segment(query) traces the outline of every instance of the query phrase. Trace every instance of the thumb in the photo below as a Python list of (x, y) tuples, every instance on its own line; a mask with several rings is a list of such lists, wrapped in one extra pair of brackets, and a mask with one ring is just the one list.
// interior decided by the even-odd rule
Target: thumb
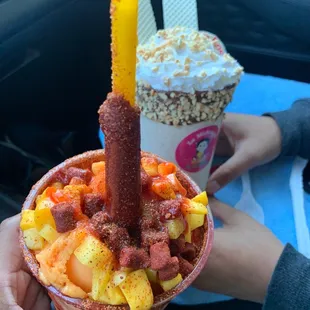
[(255, 160), (251, 153), (243, 148), (241, 148), (236, 151), (234, 155), (217, 169), (214, 172), (210, 177), (208, 181), (207, 187), (206, 189), (209, 194), (213, 194), (219, 190), (227, 184), (241, 175), (246, 171), (255, 166)]
[(265, 226), (263, 226), (254, 220), (249, 216), (243, 212), (240, 211), (226, 204), (219, 201), (213, 197), (209, 197), (209, 205), (212, 211), (213, 216), (219, 219), (225, 226), (229, 226), (233, 227), (233, 226), (245, 229), (254, 230), (258, 230)]
[(215, 198), (210, 196), (209, 200), (209, 204), (212, 211), (213, 216), (217, 218), (222, 221), (224, 225), (239, 225), (242, 220), (242, 213), (239, 211), (221, 202)]

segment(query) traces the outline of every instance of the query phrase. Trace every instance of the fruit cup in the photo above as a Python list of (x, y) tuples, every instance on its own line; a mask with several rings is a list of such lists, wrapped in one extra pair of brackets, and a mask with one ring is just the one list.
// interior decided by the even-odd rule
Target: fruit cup
[[(33, 187), (23, 205), (23, 212), (21, 224), (20, 243), (25, 260), (34, 277), (45, 287), (57, 310), (93, 309), (91, 310), (126, 309), (132, 309), (136, 307), (127, 304), (115, 305), (104, 303), (88, 298), (89, 294), (84, 298), (78, 298), (68, 297), (46, 281), (42, 276), (36, 255), (44, 242), (43, 249), (49, 247), (60, 234), (57, 219), (55, 224), (51, 215), (50, 208), (55, 201), (62, 201), (66, 198), (62, 193), (63, 184), (55, 181), (62, 177), (62, 173), (72, 167), (80, 169), (90, 169), (96, 177), (104, 170), (105, 150), (97, 150), (84, 153), (67, 160), (51, 170)], [(195, 234), (195, 244), (198, 250), (193, 262), (194, 269), (175, 287), (169, 290), (169, 282), (161, 282), (163, 290), (158, 295), (154, 294), (152, 309), (164, 309), (171, 300), (191, 285), (204, 267), (210, 253), (213, 241), (213, 220), (211, 212), (207, 203), (206, 196), (200, 195), (201, 190), (185, 173), (158, 157), (149, 153), (142, 152), (142, 157), (157, 161), (160, 168), (156, 170), (162, 174), (169, 173), (170, 183), (175, 193), (187, 193), (185, 198), (186, 203), (182, 205), (182, 212), (187, 221), (187, 226), (184, 231), (185, 241), (190, 242), (192, 237), (190, 226), (200, 226), (199, 234)], [(89, 178), (86, 173), (71, 177), (70, 186), (77, 186), (79, 191), (87, 194), (87, 186), (83, 186), (82, 181)], [(171, 239), (179, 236), (176, 222), (170, 221), (167, 225)], [(146, 161), (142, 165), (149, 173), (154, 174), (154, 167)], [(153, 181), (151, 188), (156, 190), (161, 187), (154, 181), (164, 176), (158, 175)], [(203, 223), (196, 219), (200, 212), (206, 215)], [(95, 185), (101, 191), (104, 187), (98, 181)], [(78, 199), (79, 195), (75, 196), (70, 191), (70, 199)], [(39, 228), (40, 232), (37, 239), (33, 237), (32, 232), (37, 233)], [(146, 273), (151, 282), (152, 275), (150, 271)], [(46, 189), (53, 183), (54, 189), (49, 189), (47, 194)], [(28, 249), (29, 239), (27, 240), (28, 233), (32, 250)], [(205, 204), (204, 209), (200, 200), (202, 196)], [(42, 195), (51, 195), (43, 201)], [(151, 308), (146, 306), (139, 309), (146, 309)], [(122, 296), (127, 296), (124, 289)], [(35, 208), (37, 212), (32, 212)], [(84, 215), (79, 215), (81, 219)]]

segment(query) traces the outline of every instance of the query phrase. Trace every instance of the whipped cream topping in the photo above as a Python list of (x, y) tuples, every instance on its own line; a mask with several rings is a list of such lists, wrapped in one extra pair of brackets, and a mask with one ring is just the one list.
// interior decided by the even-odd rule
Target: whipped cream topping
[(156, 35), (152, 36), (146, 44), (139, 45), (137, 51), (137, 82), (151, 87), (156, 90), (163, 91), (179, 91), (187, 93), (193, 93), (196, 91), (221, 90), (227, 86), (238, 83), (243, 69), (237, 61), (225, 51), (217, 49), (218, 45), (217, 38), (211, 37), (202, 32), (187, 28), (181, 27), (172, 28), (158, 31)]

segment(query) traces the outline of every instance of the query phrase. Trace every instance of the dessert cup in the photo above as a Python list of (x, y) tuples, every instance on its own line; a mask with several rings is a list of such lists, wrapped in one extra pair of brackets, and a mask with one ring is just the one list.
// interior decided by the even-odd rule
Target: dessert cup
[[(64, 295), (52, 286), (45, 286), (39, 278), (39, 265), (33, 253), (26, 247), (22, 232), (20, 232), (20, 243), (26, 264), (39, 282), (45, 287), (57, 310), (91, 309), (92, 310), (129, 309), (128, 305), (115, 306), (104, 304), (88, 299), (78, 299), (69, 297)], [(205, 221), (204, 232), (201, 236), (201, 245), (200, 250), (194, 262), (194, 270), (177, 286), (173, 289), (162, 294), (155, 296), (154, 303), (152, 309), (164, 309), (172, 299), (189, 287), (204, 267), (206, 263), (212, 247), (214, 230), (212, 214), (208, 206), (208, 212)], [(34, 185), (24, 203), (23, 210), (30, 210), (35, 208), (36, 197), (41, 194), (44, 190), (51, 182), (56, 173), (65, 168), (73, 167), (84, 168), (94, 162), (106, 159), (104, 150), (97, 150), (84, 153), (69, 159), (52, 169)], [(181, 183), (187, 190), (189, 199), (200, 193), (199, 187), (184, 173), (178, 169), (177, 175)], [(164, 162), (164, 160), (154, 155), (142, 151), (142, 155), (150, 157), (153, 156), (160, 162)]]
[(159, 155), (167, 160), (175, 163), (183, 170), (204, 190), (206, 187), (218, 136), (224, 116), (224, 110), (231, 101), (235, 90), (239, 82), (243, 69), (236, 60), (227, 53), (224, 45), (215, 35), (181, 27), (176, 27), (171, 29), (161, 30), (145, 44), (138, 46), (137, 85), (137, 103), (141, 110), (141, 148), (145, 150)]

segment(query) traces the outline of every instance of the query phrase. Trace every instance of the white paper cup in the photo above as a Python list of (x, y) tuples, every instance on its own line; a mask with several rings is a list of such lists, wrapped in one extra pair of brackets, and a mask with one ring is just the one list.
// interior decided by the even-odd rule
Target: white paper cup
[(180, 126), (176, 127), (171, 125), (168, 125), (154, 121), (141, 114), (141, 147), (143, 151), (151, 152), (161, 157), (170, 162), (174, 162), (177, 166), (188, 174), (199, 186), (203, 190), (205, 190), (207, 183), (210, 171), (218, 137), (224, 116), (224, 112), (214, 121), (205, 121), (189, 125)]

